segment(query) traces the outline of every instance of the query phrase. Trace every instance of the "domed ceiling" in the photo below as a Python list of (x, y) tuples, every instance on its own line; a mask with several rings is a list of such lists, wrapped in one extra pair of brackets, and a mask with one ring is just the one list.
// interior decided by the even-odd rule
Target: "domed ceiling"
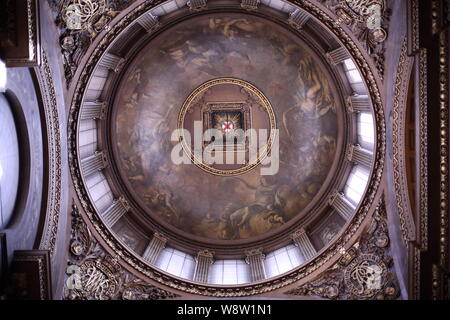
[[(339, 159), (339, 149), (343, 141), (342, 121), (338, 121), (339, 97), (326, 68), (304, 41), (286, 29), (266, 19), (242, 13), (222, 13), (202, 15), (179, 23), (161, 33), (140, 51), (129, 65), (116, 91), (112, 120), (112, 142), (117, 168), (128, 191), (149, 217), (168, 229), (181, 231), (182, 235), (206, 240), (239, 240), (263, 237), (278, 231), (285, 225), (306, 215), (322, 196), (332, 180), (332, 173)], [(270, 163), (256, 165), (238, 175), (232, 170), (240, 167), (216, 167), (217, 175), (194, 164), (175, 164), (172, 160), (172, 153), (179, 140), (171, 135), (178, 127), (183, 104), (194, 91), (209, 81), (223, 78), (236, 80), (235, 84), (219, 84), (207, 92), (197, 106), (186, 112), (182, 125), (194, 137), (193, 120), (203, 121), (203, 130), (215, 125), (220, 129), (246, 128), (279, 130), (279, 169), (269, 176), (261, 174), (261, 168), (269, 167)], [(253, 87), (266, 98), (269, 106), (267, 110), (244, 89)], [(204, 120), (205, 107), (208, 106), (208, 121)], [(272, 109), (274, 118), (272, 127), (269, 118)], [(275, 149), (269, 155), (275, 163)]]

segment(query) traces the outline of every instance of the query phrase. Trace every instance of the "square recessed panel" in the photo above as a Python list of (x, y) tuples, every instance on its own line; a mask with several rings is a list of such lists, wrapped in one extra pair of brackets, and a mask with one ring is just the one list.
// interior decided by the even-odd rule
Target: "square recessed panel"
[(242, 131), (238, 130), (239, 129), (244, 130), (243, 123), (243, 113), (240, 111), (213, 111), (211, 114), (211, 128), (218, 130), (222, 133), (224, 139), (227, 143), (232, 142), (237, 143), (241, 141), (243, 136)]

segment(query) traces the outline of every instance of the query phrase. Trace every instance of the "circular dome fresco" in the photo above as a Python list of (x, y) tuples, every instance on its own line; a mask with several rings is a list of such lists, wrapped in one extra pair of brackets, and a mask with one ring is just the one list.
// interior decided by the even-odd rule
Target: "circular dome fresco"
[[(331, 18), (312, 4), (301, 2), (301, 8), (280, 0), (263, 1), (255, 10), (234, 0), (208, 1), (207, 7), (194, 7), (200, 3), (178, 0), (132, 7), (104, 34), (79, 77), (71, 110), (71, 163), (75, 186), (90, 222), (112, 251), (143, 276), (187, 292), (211, 295), (247, 295), (274, 289), (305, 277), (331, 259), (337, 259), (339, 252), (360, 229), (378, 190), (384, 155), (384, 119), (376, 81), (362, 54), (343, 30), (335, 27)], [(345, 47), (336, 37), (345, 38)]]
[[(326, 189), (330, 181), (327, 177), (338, 158), (336, 152), (342, 141), (337, 112), (339, 98), (326, 70), (301, 39), (280, 26), (265, 19), (241, 13), (204, 15), (183, 21), (164, 31), (149, 42), (129, 64), (115, 94), (112, 122), (112, 145), (115, 149), (116, 163), (127, 189), (148, 217), (159, 222), (167, 228), (181, 230), (184, 237), (224, 240), (250, 239), (279, 229), (293, 219), (298, 219)], [(257, 154), (264, 156), (263, 148), (269, 148), (270, 156), (258, 166), (259, 159), (250, 160), (249, 142), (257, 144)], [(182, 151), (178, 146), (177, 128), (185, 130)], [(276, 130), (277, 134), (276, 150), (267, 144)], [(222, 137), (206, 137), (207, 131), (215, 128)], [(202, 159), (194, 158), (194, 143), (200, 143), (198, 154)], [(248, 135), (244, 142), (245, 133), (254, 130), (254, 137)], [(242, 158), (244, 164), (238, 164), (238, 157)], [(183, 160), (183, 150), (189, 158)]]

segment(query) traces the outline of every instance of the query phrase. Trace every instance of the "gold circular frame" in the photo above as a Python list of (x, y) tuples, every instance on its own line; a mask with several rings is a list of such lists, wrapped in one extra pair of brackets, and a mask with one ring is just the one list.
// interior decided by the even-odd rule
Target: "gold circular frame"
[[(276, 121), (274, 112), (271, 103), (261, 91), (253, 85), (246, 81), (235, 78), (217, 78), (204, 83), (195, 89), (188, 97), (183, 104), (178, 116), (177, 127), (180, 133), (179, 141), (184, 151), (195, 165), (206, 172), (216, 175), (225, 176), (232, 176), (245, 173), (257, 167), (267, 156), (270, 152), (276, 136)], [(186, 142), (186, 138), (184, 134), (183, 126), (186, 114), (190, 108), (205, 91), (214, 86), (222, 85), (225, 84), (233, 84), (244, 88), (248, 90), (258, 98), (261, 105), (265, 110), (269, 116), (270, 130), (270, 135), (267, 144), (260, 148), (259, 147), (256, 159), (237, 169), (227, 170), (216, 169), (206, 164), (200, 159), (197, 156)]]

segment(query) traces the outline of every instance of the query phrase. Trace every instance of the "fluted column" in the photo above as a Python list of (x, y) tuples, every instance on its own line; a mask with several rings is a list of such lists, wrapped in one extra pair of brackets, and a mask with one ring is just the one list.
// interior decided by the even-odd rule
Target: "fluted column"
[(299, 9), (294, 9), (296, 10), (289, 14), (288, 23), (295, 28), (299, 30), (301, 30), (308, 20), (309, 20), (310, 16), (305, 12)]
[(107, 166), (107, 162), (106, 155), (103, 151), (97, 151), (95, 154), (89, 157), (82, 160), (81, 161), (81, 166), (83, 174), (86, 177), (105, 168)]
[(351, 112), (370, 112), (370, 104), (369, 97), (365, 95), (356, 95), (348, 97), (347, 102), (347, 107), (350, 113)]
[(204, 282), (204, 283), (208, 282), (209, 270), (210, 266), (213, 262), (213, 252), (212, 252), (208, 250), (202, 250), (197, 253), (195, 270), (193, 280), (199, 282)]
[(257, 249), (253, 249), (245, 252), (246, 256), (245, 260), (250, 267), (250, 270), (252, 281), (257, 281), (262, 280), (266, 278), (265, 270), (263, 260), (264, 262), (265, 256), (262, 252), (261, 248)]
[(161, 252), (165, 247), (167, 242), (167, 238), (165, 238), (162, 234), (155, 232), (146, 249), (142, 256), (142, 258), (151, 264), (155, 264)]
[(298, 248), (305, 259), (306, 260), (308, 260), (312, 258), (317, 252), (304, 228), (301, 228), (297, 230), (291, 235), (291, 237), (294, 243)]
[(130, 207), (127, 201), (122, 197), (118, 198), (120, 199), (114, 200), (114, 201), (112, 205), (102, 214), (102, 216), (106, 225), (110, 227), (114, 226), (114, 225), (126, 212), (130, 210)]
[(150, 33), (156, 30), (160, 25), (159, 20), (158, 22), (158, 17), (151, 14), (152, 13), (147, 13), (143, 15), (137, 20), (137, 21), (139, 25), (140, 25), (145, 29), (147, 33)]
[(327, 53), (326, 54), (327, 58), (334, 64), (337, 65), (341, 63), (350, 58), (350, 56), (346, 49), (344, 47), (340, 47)]
[(110, 53), (106, 53), (101, 59), (99, 63), (99, 65), (107, 69), (113, 70), (114, 72), (118, 72), (123, 65), (125, 61), (124, 59), (115, 55)]
[(344, 194), (342, 193), (335, 192), (330, 198), (329, 203), (346, 221), (350, 219), (353, 214), (355, 209), (345, 198)]
[(372, 163), (372, 153), (362, 148), (358, 145), (350, 145), (349, 144), (347, 157), (349, 161), (359, 164), (367, 168), (370, 168)]
[(257, 10), (259, 3), (260, 5), (260, 0), (242, 0), (241, 3), (241, 7), (247, 10), (252, 11)]
[(105, 113), (106, 107), (106, 102), (96, 101), (94, 102), (88, 102), (84, 104), (83, 105), (81, 113), (81, 120), (86, 120), (103, 119)]

